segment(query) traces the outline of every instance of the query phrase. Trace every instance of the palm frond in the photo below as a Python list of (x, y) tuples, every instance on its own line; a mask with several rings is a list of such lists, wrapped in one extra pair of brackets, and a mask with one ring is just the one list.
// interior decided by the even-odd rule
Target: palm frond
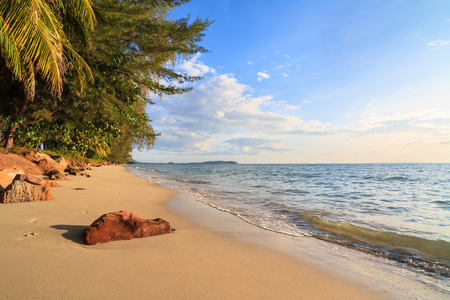
[(68, 65), (75, 70), (82, 82), (85, 78), (86, 71), (90, 75), (89, 67), (78, 54), (74, 51), (69, 42), (64, 31), (61, 15), (61, 11), (69, 11), (76, 19), (78, 23), (91, 30), (95, 24), (95, 17), (91, 0), (24, 0), (20, 1), (14, 0), (1, 0), (0, 5), (0, 53), (6, 62), (6, 65), (24, 85), (27, 96), (33, 99), (35, 88), (35, 77), (38, 73), (42, 77), (52, 93), (56, 95), (61, 95), (64, 75)]

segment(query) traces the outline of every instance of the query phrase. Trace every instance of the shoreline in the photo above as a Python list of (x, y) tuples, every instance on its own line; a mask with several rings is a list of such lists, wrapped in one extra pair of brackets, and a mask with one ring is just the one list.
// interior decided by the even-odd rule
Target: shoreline
[(178, 215), (226, 237), (265, 248), (283, 255), (307, 265), (312, 268), (330, 276), (358, 286), (364, 290), (380, 296), (384, 299), (446, 299), (445, 293), (438, 292), (424, 283), (417, 281), (416, 275), (411, 270), (403, 269), (399, 271), (398, 266), (387, 260), (380, 261), (377, 257), (336, 244), (319, 240), (313, 237), (297, 237), (268, 230), (247, 222), (232, 214), (222, 211), (196, 200), (195, 197), (181, 192), (165, 204)]
[[(366, 290), (394, 299), (447, 299), (449, 295), (445, 278), (436, 278), (416, 271), (394, 261), (347, 247), (342, 245), (308, 236), (296, 236), (260, 227), (227, 211), (215, 207), (197, 199), (197, 191), (193, 195), (186, 192), (191, 189), (183, 188), (180, 193), (167, 203), (170, 209), (179, 215), (202, 226), (246, 243), (255, 244), (288, 256), (300, 261), (333, 276), (338, 277), (362, 287)], [(144, 174), (136, 171), (132, 166), (128, 166), (129, 172), (148, 178)], [(169, 183), (168, 188), (173, 189), (173, 185)], [(151, 171), (149, 178), (154, 178)]]
[[(89, 172), (92, 177), (70, 177), (70, 181), (60, 181), (61, 187), (53, 189), (55, 199), (48, 201), (0, 205), (0, 242), (2, 246), (0, 250), (0, 272), (5, 283), (0, 290), (5, 299), (57, 299), (66, 298), (88, 299), (103, 297), (114, 299), (130, 296), (141, 298), (152, 297), (199, 299), (232, 299), (236, 298), (251, 299), (300, 299), (377, 299), (389, 296), (367, 291), (352, 283), (338, 279), (291, 257), (260, 246), (244, 242), (229, 235), (224, 235), (199, 225), (171, 211), (165, 203), (174, 197), (175, 192), (148, 182), (147, 180), (127, 171), (126, 167), (106, 166)], [(86, 246), (81, 243), (81, 232), (102, 214), (119, 210), (131, 211), (143, 218), (161, 218), (166, 220), (176, 229), (175, 233), (128, 241), (117, 241), (94, 246)], [(80, 186), (87, 190), (74, 190)]]

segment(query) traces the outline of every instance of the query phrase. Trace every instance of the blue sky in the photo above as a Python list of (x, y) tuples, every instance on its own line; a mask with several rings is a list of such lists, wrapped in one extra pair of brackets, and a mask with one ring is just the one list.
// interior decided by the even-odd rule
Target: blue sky
[(376, 162), (450, 162), (450, 0), (367, 1), (282, 1), (193, 0), (172, 13), (177, 18), (189, 15), (214, 20), (201, 44), (212, 52), (192, 57), (191, 61), (178, 64), (175, 68), (182, 73), (205, 76), (190, 93), (172, 97), (164, 97), (148, 109), (155, 130), (161, 133), (153, 150), (146, 152), (133, 151), (133, 159), (148, 162), (187, 162), (211, 160), (234, 160), (240, 163), (353, 163)]

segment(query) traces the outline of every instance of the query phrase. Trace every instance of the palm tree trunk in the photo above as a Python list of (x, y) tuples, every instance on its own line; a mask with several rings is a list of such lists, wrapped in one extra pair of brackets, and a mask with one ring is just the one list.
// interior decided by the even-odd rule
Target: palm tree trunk
[[(9, 126), (5, 134), (4, 139), (4, 147), (8, 150), (12, 149), (14, 139), (13, 134), (16, 131), (17, 127), (17, 123), (13, 124), (15, 125), (12, 124)], [(27, 92), (26, 92), (24, 96), (23, 101), (21, 105), (15, 115), (16, 119), (16, 120), (24, 115), (30, 101), (30, 98)]]
[(9, 127), (5, 134), (4, 141), (4, 147), (8, 150), (10, 150), (12, 148), (13, 144), (13, 139), (14, 141), (13, 134), (18, 126), (16, 125)]

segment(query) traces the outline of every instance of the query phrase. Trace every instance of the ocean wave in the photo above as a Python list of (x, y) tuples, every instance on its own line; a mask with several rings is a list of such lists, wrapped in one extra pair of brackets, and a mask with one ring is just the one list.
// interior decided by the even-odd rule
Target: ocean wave
[(321, 232), (313, 234), (316, 237), (325, 240), (341, 244), (358, 250), (391, 259), (447, 277), (450, 277), (450, 243), (443, 240), (431, 240), (413, 236), (386, 231), (380, 231), (363, 227), (342, 221), (332, 221), (319, 217), (316, 212), (307, 211), (299, 214), (299, 218), (307, 222)]
[(383, 180), (390, 181), (406, 181), (411, 180), (410, 178), (402, 176), (392, 176), (394, 177), (390, 177)]
[(192, 180), (179, 178), (177, 179), (176, 180), (176, 181), (181, 182), (187, 183), (200, 184), (208, 184), (211, 182), (200, 180)]

